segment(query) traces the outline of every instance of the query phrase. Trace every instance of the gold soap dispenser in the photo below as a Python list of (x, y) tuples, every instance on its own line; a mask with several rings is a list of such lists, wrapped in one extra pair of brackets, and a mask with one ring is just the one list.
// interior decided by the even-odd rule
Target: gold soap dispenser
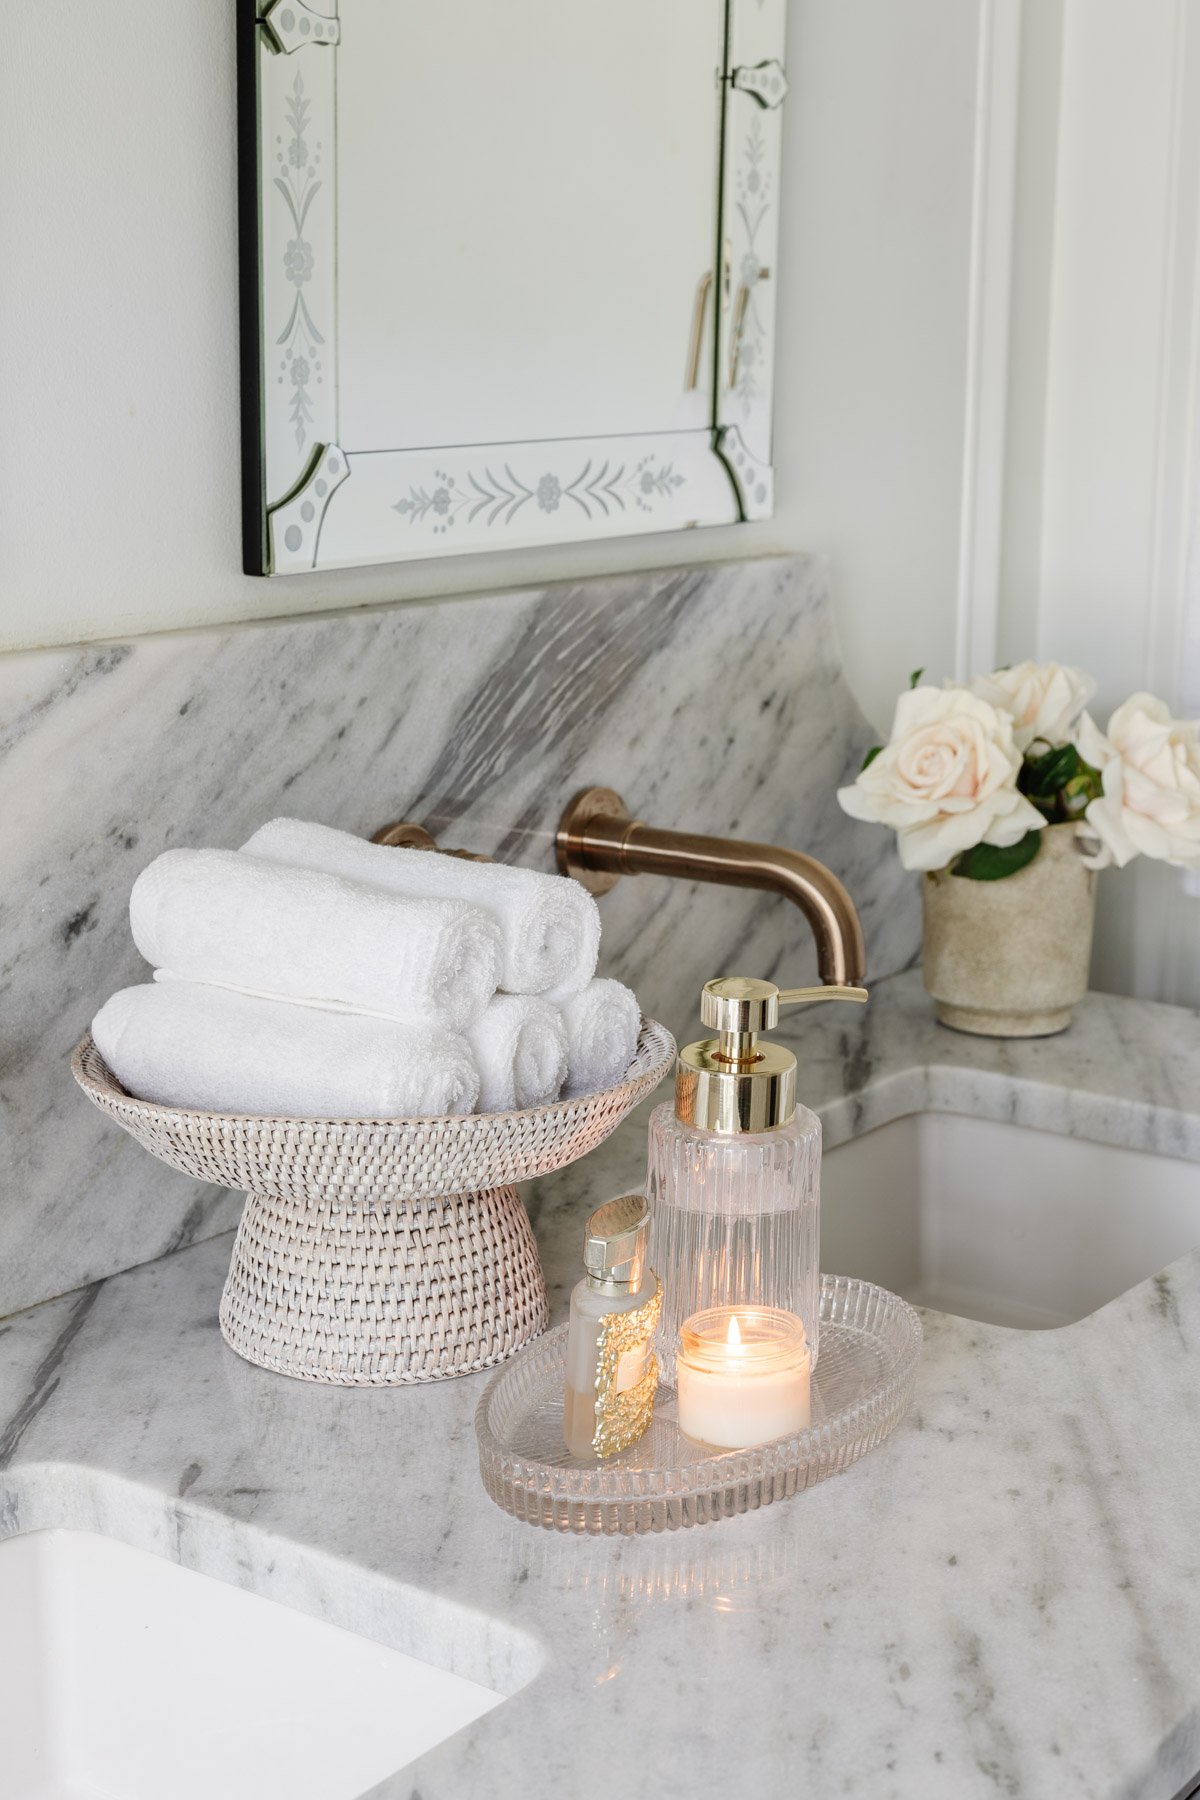
[(790, 1049), (759, 1037), (777, 1024), (780, 1006), (833, 1000), (866, 1001), (865, 988), (832, 985), (784, 990), (767, 981), (737, 976), (708, 981), (701, 993), (701, 1020), (718, 1035), (688, 1045), (679, 1052), (674, 1101), (661, 1104), (650, 1118), (647, 1192), (651, 1216), (651, 1252), (663, 1286), (663, 1309), (658, 1341), (663, 1380), (673, 1384), (680, 1325), (693, 1313), (716, 1306), (759, 1305), (784, 1309), (801, 1317), (814, 1364), (818, 1353), (820, 1122), (814, 1114), (797, 1102), (797, 1061)]

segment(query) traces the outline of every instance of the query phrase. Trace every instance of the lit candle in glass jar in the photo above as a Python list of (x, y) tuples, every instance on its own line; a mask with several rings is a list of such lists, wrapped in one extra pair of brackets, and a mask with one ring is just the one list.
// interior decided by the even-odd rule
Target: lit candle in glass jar
[(692, 1314), (681, 1327), (677, 1366), (678, 1421), (681, 1431), (688, 1437), (719, 1450), (746, 1448), (797, 1432), (810, 1423), (810, 1357), (802, 1321), (792, 1313), (770, 1308), (720, 1307)]

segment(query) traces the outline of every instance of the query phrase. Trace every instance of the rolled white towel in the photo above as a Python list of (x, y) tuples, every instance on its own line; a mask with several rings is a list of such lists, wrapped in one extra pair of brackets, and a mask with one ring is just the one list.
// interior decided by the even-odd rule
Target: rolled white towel
[(594, 1093), (609, 1088), (620, 1082), (635, 1054), (640, 1027), (640, 1006), (634, 993), (620, 982), (607, 978), (596, 978), (579, 993), (559, 993), (549, 996), (560, 1009), (567, 1032), (568, 1050), (567, 1090), (572, 1094)]
[(284, 999), (340, 1004), (408, 1022), (437, 1023), (458, 1032), (480, 1015), (499, 983), (500, 930), (483, 910), (460, 900), (409, 899), (319, 871), (282, 866), (231, 851), (177, 849), (162, 854), (140, 874), (131, 892), (130, 918), (134, 939), (144, 957), (171, 975)]
[(161, 1104), (236, 1114), (325, 1118), (406, 1118), (471, 1113), (478, 1095), (479, 1079), (467, 1042), (438, 1026), (406, 1025), (390, 1019), (321, 1010), (281, 1000), (258, 999), (218, 987), (176, 981), (131, 987), (115, 994), (98, 1013), (92, 1024), (93, 1039), (114, 1074), (131, 1095)]
[(545, 1000), (532, 996), (497, 994), (467, 1035), (480, 1075), (479, 1111), (498, 1112), (544, 1104), (557, 1098), (567, 1073), (568, 1057), (567, 1031), (561, 1013)]
[(460, 899), (482, 908), (498, 921), (502, 937), (502, 971), (498, 986), (510, 992), (540, 994), (551, 988), (578, 991), (595, 973), (600, 937), (600, 916), (594, 899), (575, 880), (509, 865), (470, 861), (430, 851), (379, 845), (333, 828), (280, 817), (265, 824), (242, 846), (243, 853), (267, 860), (341, 875), (415, 898)]

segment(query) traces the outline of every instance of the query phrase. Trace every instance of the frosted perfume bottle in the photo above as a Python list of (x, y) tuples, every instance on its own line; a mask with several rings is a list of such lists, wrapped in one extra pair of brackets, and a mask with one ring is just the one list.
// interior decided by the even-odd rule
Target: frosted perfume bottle
[(563, 1436), (567, 1449), (576, 1456), (605, 1458), (629, 1447), (643, 1435), (651, 1421), (659, 1371), (652, 1344), (660, 1313), (661, 1289), (653, 1270), (646, 1265), (648, 1214), (643, 1195), (631, 1194), (606, 1203), (590, 1216), (585, 1232), (584, 1255), (585, 1274), (572, 1293), (566, 1359)]
[(819, 1190), (821, 1130), (817, 1116), (796, 1103), (796, 1060), (791, 1051), (757, 1037), (777, 1023), (779, 1005), (827, 999), (866, 1000), (865, 989), (834, 986), (781, 992), (773, 983), (732, 976), (706, 984), (701, 997), (701, 1018), (718, 1036), (684, 1047), (678, 1058), (675, 1100), (657, 1107), (650, 1120), (647, 1192), (651, 1216), (651, 1254), (663, 1285), (663, 1308), (657, 1343), (663, 1381), (674, 1384), (680, 1325), (692, 1314), (717, 1306), (758, 1305), (796, 1314), (802, 1321), (814, 1367), (819, 1351)]

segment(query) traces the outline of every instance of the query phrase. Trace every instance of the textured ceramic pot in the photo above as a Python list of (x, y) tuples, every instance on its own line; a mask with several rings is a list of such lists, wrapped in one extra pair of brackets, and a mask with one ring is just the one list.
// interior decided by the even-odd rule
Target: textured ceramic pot
[(1094, 921), (1095, 873), (1084, 866), (1077, 848), (1074, 824), (1046, 826), (1037, 856), (1022, 870), (1001, 880), (979, 881), (938, 871), (923, 878), (924, 982), (942, 1023), (961, 1031), (997, 1037), (1029, 1037), (1055, 1034), (1070, 1026), (1073, 1005), (1086, 993)]

